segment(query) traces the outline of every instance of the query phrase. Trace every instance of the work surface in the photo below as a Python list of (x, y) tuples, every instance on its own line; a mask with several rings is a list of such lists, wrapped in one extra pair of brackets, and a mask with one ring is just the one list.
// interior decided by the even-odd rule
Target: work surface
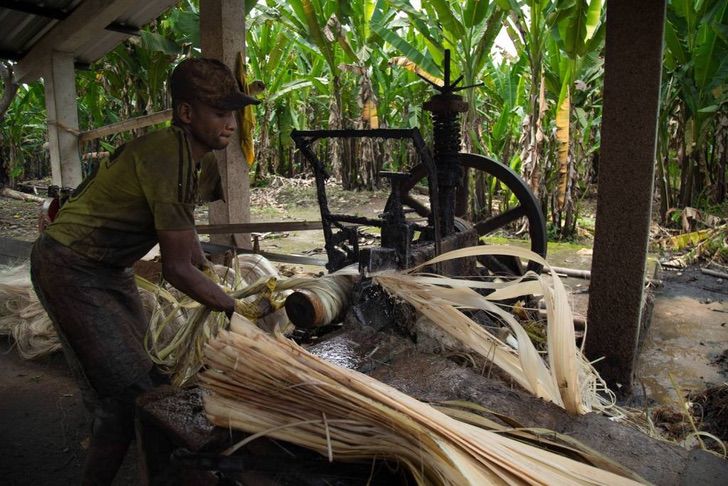
[[(425, 387), (430, 395), (422, 398), (437, 399), (456, 387), (460, 398), (481, 403), (492, 409), (506, 413), (526, 426), (543, 425), (572, 436), (599, 450), (614, 446), (613, 457), (656, 484), (723, 484), (723, 479), (728, 476), (728, 462), (701, 451), (688, 451), (666, 443), (640, 438), (639, 433), (613, 423), (600, 416), (568, 417), (561, 411), (477, 374), (464, 374), (458, 365), (436, 357), (407, 353), (374, 370), (372, 376), (415, 394)], [(3, 438), (0, 449), (3, 458), (0, 474), (6, 484), (30, 485), (73, 484), (78, 481), (87, 442), (89, 423), (71, 379), (59, 355), (39, 364), (21, 361), (5, 344), (0, 359), (0, 431)], [(132, 450), (116, 485), (138, 484), (135, 462), (136, 451)], [(188, 423), (204, 423), (193, 417)], [(429, 370), (425, 374), (416, 370)]]

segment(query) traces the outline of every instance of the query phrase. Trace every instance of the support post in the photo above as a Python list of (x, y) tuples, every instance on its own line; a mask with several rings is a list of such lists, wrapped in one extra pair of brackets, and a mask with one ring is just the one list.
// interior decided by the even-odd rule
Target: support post
[(604, 98), (595, 236), (588, 313), (589, 330), (587, 334), (585, 350), (589, 360), (601, 359), (595, 366), (613, 390), (625, 396), (631, 390), (643, 302), (643, 291), (650, 220), (662, 62), (662, 47), (666, 0), (610, 0), (607, 4)]
[(51, 164), (52, 180), (53, 184), (63, 187), (75, 188), (82, 181), (82, 173), (78, 147), (79, 130), (76, 98), (74, 59), (72, 54), (53, 51), (50, 55), (44, 76), (45, 93), (48, 125), (48, 138)]
[[(221, 60), (234, 71), (239, 51), (245, 53), (244, 0), (200, 0), (200, 27), (202, 52), (204, 56)], [(226, 199), (224, 203), (220, 201), (211, 203), (209, 209), (210, 224), (248, 223), (250, 219), (250, 195), (248, 166), (244, 159), (239, 140), (240, 120), (238, 116), (238, 128), (232, 137), (232, 141), (225, 150), (216, 152), (221, 177)], [(250, 234), (239, 234), (215, 235), (210, 238), (213, 243), (236, 246), (247, 249), (251, 249)]]

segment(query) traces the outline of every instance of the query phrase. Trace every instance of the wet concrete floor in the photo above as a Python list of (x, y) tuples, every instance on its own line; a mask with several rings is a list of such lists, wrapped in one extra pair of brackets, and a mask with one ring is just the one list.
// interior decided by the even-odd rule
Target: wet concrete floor
[(655, 290), (655, 299), (651, 326), (647, 331), (637, 363), (637, 381), (643, 385), (647, 396), (662, 404), (681, 404), (685, 393), (728, 382), (728, 368), (725, 363), (728, 352), (728, 281), (702, 274), (699, 268), (691, 267), (680, 271), (662, 269), (658, 274), (663, 284)]
[[(695, 266), (680, 270), (662, 268), (654, 257), (649, 257), (647, 275), (653, 276), (661, 283), (650, 287), (654, 300), (650, 324), (642, 337), (635, 369), (635, 394), (644, 396), (646, 403), (676, 406), (682, 405), (686, 393), (725, 383), (728, 379), (728, 281), (701, 273), (700, 268)], [(570, 246), (550, 245), (548, 260), (553, 266), (589, 270), (591, 266), (591, 250), (574, 248)], [(575, 316), (586, 316), (588, 301), (588, 280), (564, 277), (564, 283), (571, 292), (571, 303)]]

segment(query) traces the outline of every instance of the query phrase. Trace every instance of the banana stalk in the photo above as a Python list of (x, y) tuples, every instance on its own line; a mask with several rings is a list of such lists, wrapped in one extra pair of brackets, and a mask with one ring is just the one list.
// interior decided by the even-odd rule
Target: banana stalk
[[(240, 139), (241, 149), (248, 166), (251, 167), (255, 160), (255, 153), (253, 139), (253, 135), (256, 123), (253, 105), (245, 105), (240, 112), (240, 118), (241, 122), (240, 131)], [(246, 94), (251, 94), (251, 90), (246, 78), (245, 71), (245, 64), (242, 53), (239, 51), (236, 66), (236, 72), (237, 78), (242, 90)]]

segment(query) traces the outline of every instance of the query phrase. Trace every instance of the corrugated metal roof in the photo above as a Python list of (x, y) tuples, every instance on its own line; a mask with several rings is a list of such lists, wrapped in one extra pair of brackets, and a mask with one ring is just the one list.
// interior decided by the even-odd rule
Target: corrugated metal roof
[[(177, 3), (177, 0), (115, 0), (102, 2), (98, 0), (0, 0), (0, 58), (19, 62), (24, 82), (39, 76), (37, 62), (27, 57), (36, 57), (48, 53), (33, 51), (35, 47), (47, 37), (54, 40), (53, 36), (66, 38), (70, 27), (73, 34), (85, 30), (89, 35), (78, 35), (74, 42), (59, 46), (57, 42), (46, 42), (41, 51), (45, 51), (57, 47), (65, 52), (72, 52), (77, 63), (87, 64), (97, 60), (142, 27), (156, 18), (168, 8)], [(106, 15), (88, 15), (88, 20), (84, 24), (82, 13), (87, 12), (102, 12)]]
[(59, 15), (67, 15), (81, 0), (57, 0), (48, 2), (17, 1), (0, 1), (0, 26), (2, 26), (2, 33), (0, 33), (0, 58), (18, 61), (40, 37), (52, 28), (60, 20), (52, 18), (21, 11), (24, 7), (30, 10), (37, 8), (47, 9), (48, 12), (55, 11)]

